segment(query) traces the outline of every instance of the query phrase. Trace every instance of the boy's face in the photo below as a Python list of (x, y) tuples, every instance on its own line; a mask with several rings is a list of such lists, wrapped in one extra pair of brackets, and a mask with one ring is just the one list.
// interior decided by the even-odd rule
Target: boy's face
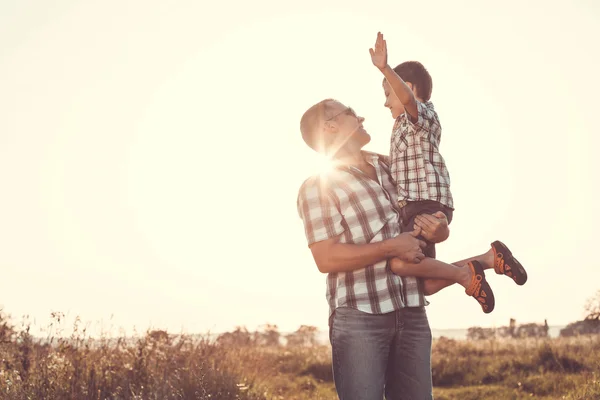
[(383, 88), (385, 96), (385, 101), (384, 106), (390, 109), (393, 118), (395, 119), (399, 117), (400, 115), (404, 113), (404, 106), (396, 95), (391, 88), (388, 82), (384, 80), (383, 84)]

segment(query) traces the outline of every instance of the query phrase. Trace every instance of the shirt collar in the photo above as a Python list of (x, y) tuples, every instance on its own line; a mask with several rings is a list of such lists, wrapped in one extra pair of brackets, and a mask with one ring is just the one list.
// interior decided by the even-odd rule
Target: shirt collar
[[(376, 167), (377, 167), (381, 156), (380, 154), (364, 150), (360, 150), (365, 160), (366, 161), (372, 165)], [(337, 162), (333, 161), (334, 163), (334, 168), (337, 169), (343, 170), (347, 170), (351, 169), (349, 165), (341, 162)]]

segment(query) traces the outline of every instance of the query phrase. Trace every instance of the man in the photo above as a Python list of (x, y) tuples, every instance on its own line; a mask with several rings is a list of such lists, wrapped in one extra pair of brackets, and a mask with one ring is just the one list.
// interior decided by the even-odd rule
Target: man
[[(447, 221), (443, 214), (422, 215), (417, 218), (415, 231), (400, 233), (398, 209), (394, 204), (395, 189), (386, 157), (361, 150), (371, 140), (363, 125), (364, 119), (338, 101), (327, 99), (316, 104), (306, 111), (301, 120), (301, 130), (304, 141), (313, 149), (331, 158), (336, 167), (330, 172), (312, 177), (305, 181), (299, 191), (297, 207), (304, 224), (307, 240), (319, 271), (327, 274), (327, 298), (330, 309), (329, 325), (335, 387), (341, 400), (381, 400), (385, 394), (386, 399), (432, 399), (431, 362), (431, 333), (425, 310), (426, 301), (418, 279), (410, 276), (398, 276), (391, 271), (389, 260), (400, 260), (417, 268), (422, 267), (424, 242), (415, 238), (420, 234), (433, 242), (441, 242), (448, 237)], [(494, 257), (489, 253), (451, 265), (427, 258), (428, 265), (441, 272), (438, 280), (432, 280), (429, 289), (432, 293), (455, 282), (463, 284), (485, 280), (468, 272), (465, 267), (470, 260), (477, 260), (485, 268), (493, 268)]]

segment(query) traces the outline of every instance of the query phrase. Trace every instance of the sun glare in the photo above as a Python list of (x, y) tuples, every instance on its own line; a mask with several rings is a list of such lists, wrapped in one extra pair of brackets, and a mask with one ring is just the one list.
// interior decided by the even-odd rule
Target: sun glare
[(323, 155), (318, 154), (315, 160), (314, 167), (314, 169), (315, 173), (320, 174), (326, 174), (332, 171), (334, 166), (333, 162), (331, 158)]

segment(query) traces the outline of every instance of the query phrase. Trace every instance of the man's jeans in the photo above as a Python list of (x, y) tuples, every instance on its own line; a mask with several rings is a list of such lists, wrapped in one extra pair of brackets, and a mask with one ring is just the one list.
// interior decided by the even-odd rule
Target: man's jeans
[(341, 307), (336, 309), (330, 320), (330, 340), (332, 347), (332, 356), (334, 380), (337, 392), (340, 400), (382, 400), (384, 395), (387, 400), (432, 400), (431, 351), (432, 336), (424, 307), (412, 307), (385, 314), (370, 314), (346, 307)]

